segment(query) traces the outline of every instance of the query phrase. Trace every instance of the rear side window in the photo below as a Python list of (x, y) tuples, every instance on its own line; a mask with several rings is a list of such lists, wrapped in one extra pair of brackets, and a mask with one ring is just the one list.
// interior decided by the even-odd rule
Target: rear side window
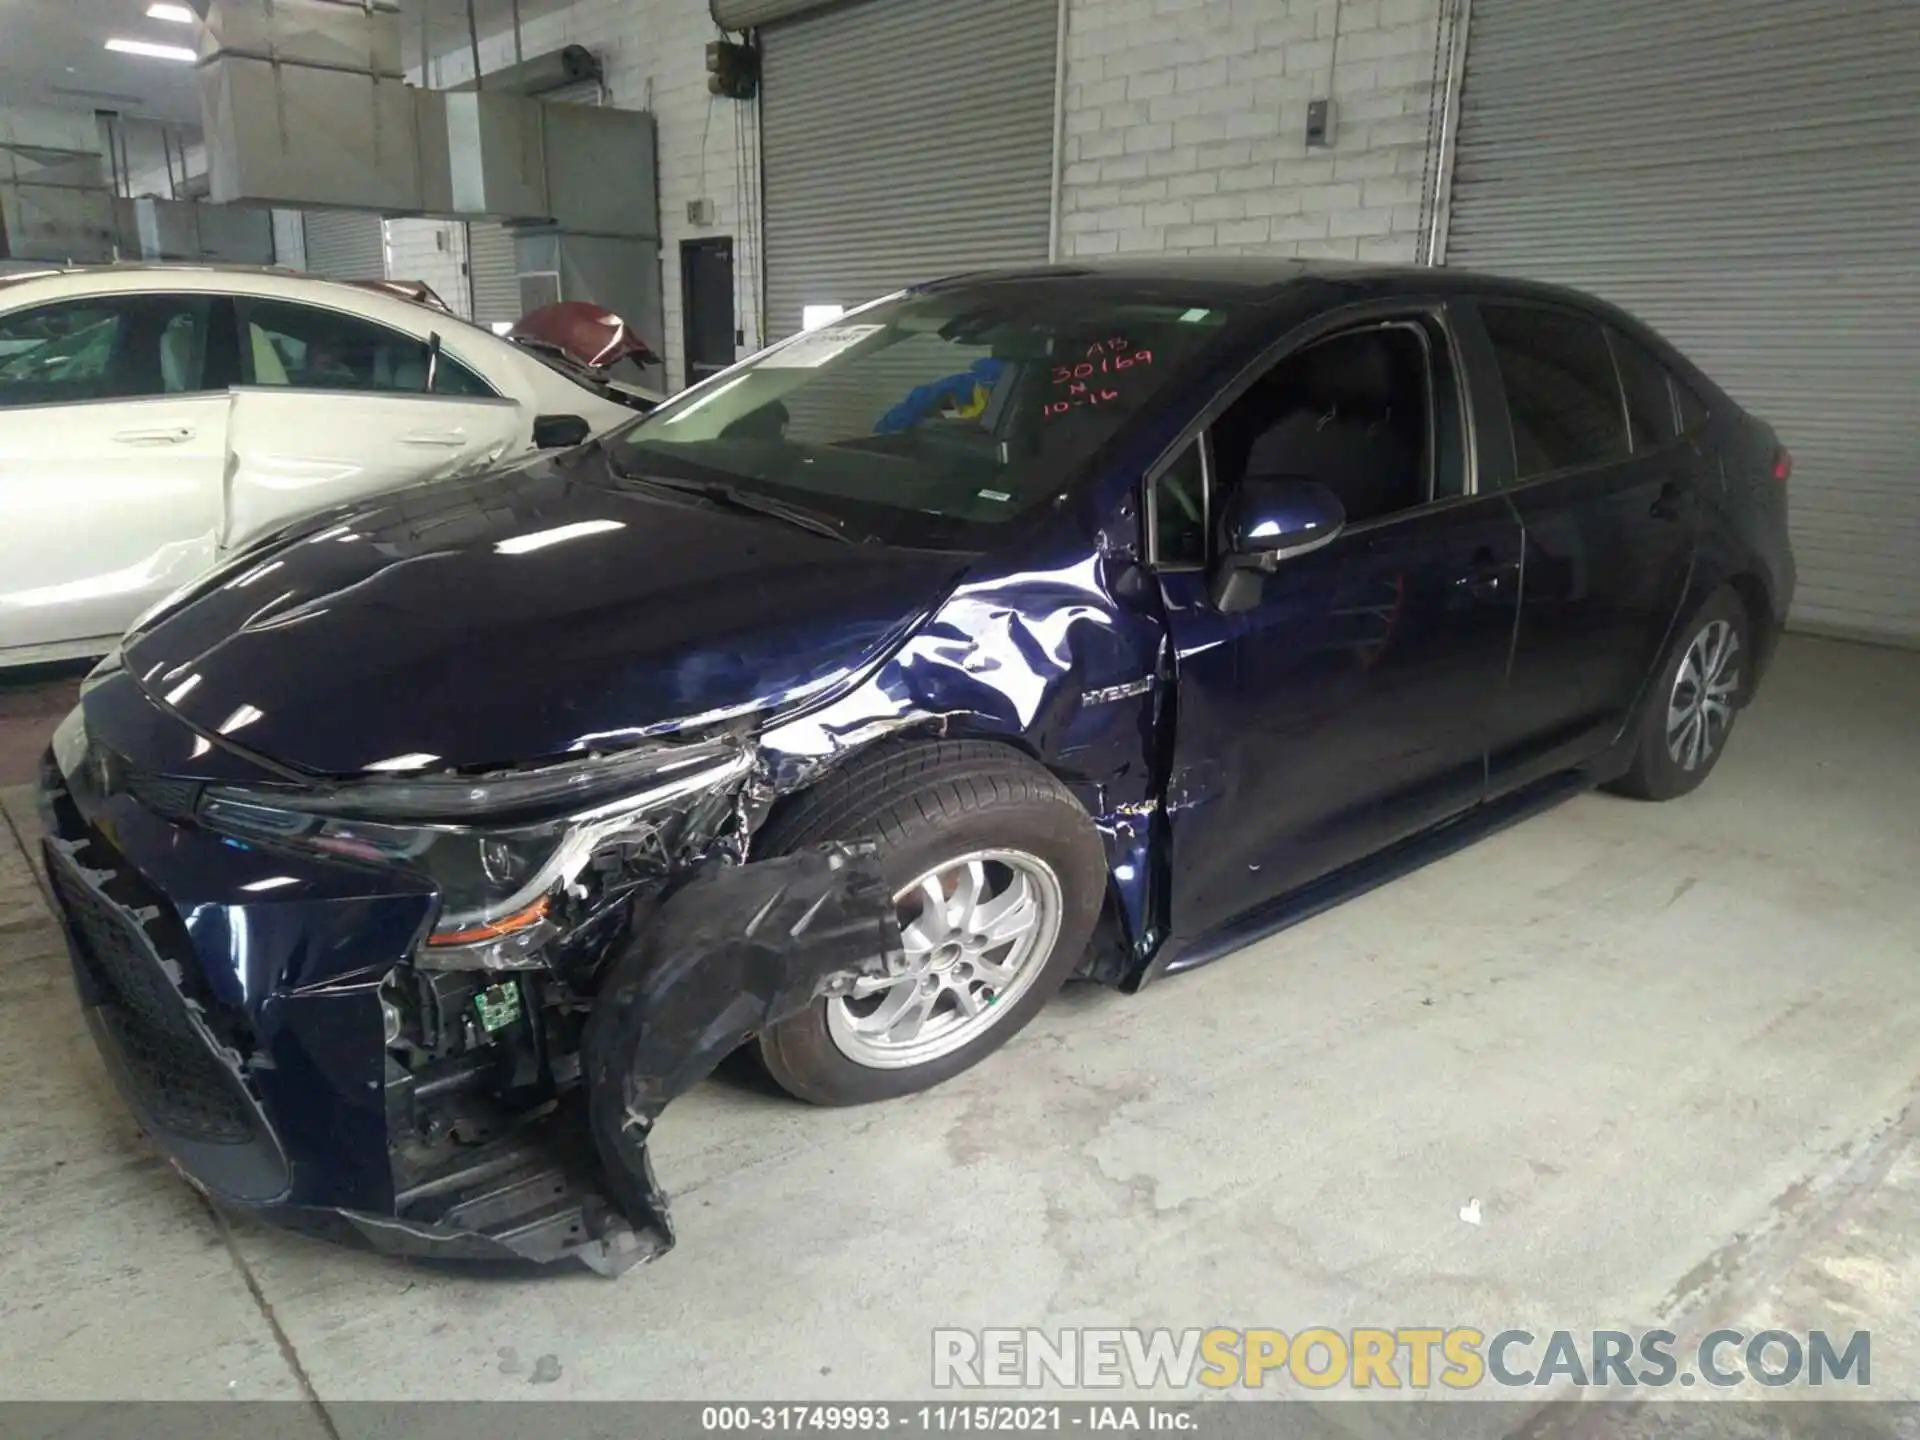
[[(432, 357), (427, 342), (346, 313), (286, 302), (242, 299), (240, 336), (243, 383), (253, 386), (387, 393), (424, 393)], [(478, 377), (443, 352), (433, 367), (435, 395), (488, 396), (493, 393)]]
[(1619, 385), (1605, 334), (1598, 322), (1564, 311), (1532, 306), (1482, 304), (1481, 313), (1493, 345), (1506, 396), (1514, 439), (1517, 481), (1554, 471), (1624, 459), (1630, 450)]
[(1630, 422), (1635, 454), (1658, 449), (1676, 435), (1673, 401), (1666, 368), (1646, 347), (1618, 331), (1608, 331), (1618, 367)]

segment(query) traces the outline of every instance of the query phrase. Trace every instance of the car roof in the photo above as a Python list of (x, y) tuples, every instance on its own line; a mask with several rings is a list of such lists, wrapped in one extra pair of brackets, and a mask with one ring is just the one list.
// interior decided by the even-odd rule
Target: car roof
[(20, 291), (43, 290), (48, 301), (92, 294), (137, 293), (152, 289), (168, 289), (322, 301), (329, 305), (404, 326), (426, 322), (442, 328), (452, 327), (502, 344), (492, 332), (449, 311), (427, 306), (386, 289), (323, 277), (283, 267), (227, 264), (126, 262), (78, 265), (55, 265), (0, 276), (0, 301)]
[(1570, 302), (1586, 307), (1609, 308), (1593, 297), (1569, 287), (1451, 267), (1375, 262), (1234, 255), (1214, 256), (1148, 256), (1120, 259), (1105, 258), (962, 272), (912, 288), (924, 291), (954, 290), (1005, 282), (1057, 283), (1063, 287), (1089, 283), (1123, 291), (1136, 284), (1144, 296), (1181, 288), (1251, 303), (1282, 299), (1286, 292), (1318, 280), (1359, 291), (1354, 298), (1364, 298), (1366, 291), (1388, 296), (1412, 291), (1509, 295)]
[(1696, 383), (1713, 384), (1676, 346), (1638, 317), (1605, 300), (1570, 286), (1446, 266), (1236, 255), (1105, 258), (963, 272), (910, 288), (910, 293), (958, 293), (1005, 284), (1042, 286), (1046, 300), (1069, 301), (1076, 288), (1097, 289), (1106, 302), (1242, 305), (1251, 315), (1298, 303), (1318, 287), (1313, 300), (1322, 305), (1401, 296), (1452, 296), (1520, 300), (1572, 307), (1629, 334), (1656, 350), (1668, 364), (1683, 368)]
[(64, 276), (115, 276), (156, 274), (169, 275), (279, 276), (306, 279), (320, 278), (283, 266), (224, 263), (148, 261), (117, 261), (96, 263), (50, 262), (39, 264), (15, 262), (23, 267), (0, 275), (0, 286)]

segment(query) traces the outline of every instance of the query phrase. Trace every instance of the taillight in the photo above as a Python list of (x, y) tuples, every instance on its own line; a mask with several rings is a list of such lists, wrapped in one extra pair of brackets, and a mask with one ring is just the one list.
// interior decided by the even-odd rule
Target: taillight
[(1777, 447), (1775, 453), (1773, 467), (1773, 478), (1778, 482), (1785, 483), (1790, 479), (1793, 463), (1791, 453), (1783, 447)]

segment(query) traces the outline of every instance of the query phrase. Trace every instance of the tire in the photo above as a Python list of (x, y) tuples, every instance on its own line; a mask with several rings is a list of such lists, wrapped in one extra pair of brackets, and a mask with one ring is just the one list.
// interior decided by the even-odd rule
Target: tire
[[(782, 1088), (799, 1099), (822, 1105), (850, 1105), (894, 1098), (930, 1088), (973, 1066), (1021, 1030), (1068, 978), (1088, 945), (1103, 903), (1107, 876), (1103, 846), (1085, 809), (1051, 773), (1018, 752), (994, 743), (941, 741), (889, 746), (851, 764), (776, 811), (755, 841), (756, 852), (775, 855), (827, 841), (870, 840), (899, 902), (911, 978), (865, 996), (831, 995), (762, 1033), (757, 1044), (765, 1069)], [(1011, 941), (983, 944), (965, 925), (947, 926), (950, 914), (1011, 929), (1030, 909), (1034, 920)], [(914, 883), (938, 871), (937, 912), (929, 890)]]
[[(1724, 587), (1713, 594), (1681, 628), (1679, 641), (1663, 666), (1647, 698), (1634, 756), (1627, 772), (1606, 788), (1636, 798), (1662, 802), (1689, 793), (1702, 783), (1723, 755), (1745, 694), (1752, 654), (1749, 615), (1736, 593)], [(1702, 676), (1710, 687), (1705, 707), (1700, 704)]]

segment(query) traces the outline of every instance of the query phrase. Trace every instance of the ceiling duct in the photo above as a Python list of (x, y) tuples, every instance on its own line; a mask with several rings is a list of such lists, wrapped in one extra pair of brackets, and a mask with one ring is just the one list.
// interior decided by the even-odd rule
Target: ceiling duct
[(604, 236), (658, 237), (652, 116), (643, 112), (539, 101), (528, 94), (596, 78), (599, 61), (576, 45), (483, 76), (481, 87), (448, 92), (408, 86), (401, 72), (401, 11), (387, 0), (212, 0), (203, 29), (200, 72), (211, 198), (215, 201), (372, 211), (384, 214), (548, 222)]
[[(584, 46), (569, 44), (557, 50), (529, 58), (520, 63), (485, 73), (481, 78), (485, 91), (536, 97), (573, 86), (603, 81), (604, 73), (600, 59)], [(470, 79), (447, 89), (458, 92), (480, 90), (481, 85)]]
[(63, 262), (107, 261), (115, 256), (114, 199), (99, 153), (26, 143), (0, 141), (0, 235), (6, 243), (0, 254), (13, 258)]
[(400, 11), (390, 0), (212, 0), (202, 25), (199, 76), (212, 199), (219, 202), (252, 201), (404, 212), (420, 209), (440, 169), (429, 158), (437, 127), (419, 112), (422, 92), (409, 89), (402, 76)]

